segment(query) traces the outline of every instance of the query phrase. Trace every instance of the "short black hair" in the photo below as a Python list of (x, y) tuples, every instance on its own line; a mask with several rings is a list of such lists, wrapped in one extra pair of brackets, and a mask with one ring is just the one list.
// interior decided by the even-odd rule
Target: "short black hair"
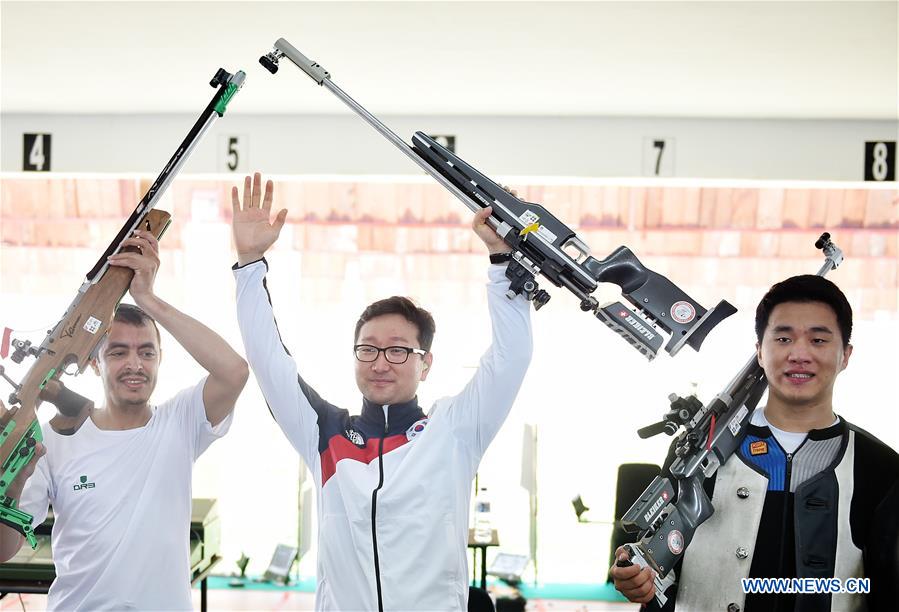
[(417, 306), (413, 301), (406, 297), (394, 296), (374, 302), (367, 307), (360, 316), (355, 326), (354, 341), (358, 339), (361, 328), (367, 322), (377, 317), (392, 314), (398, 314), (414, 325), (418, 331), (418, 340), (422, 349), (430, 351), (436, 328), (432, 315), (426, 310)]
[(772, 311), (777, 305), (787, 302), (820, 302), (830, 307), (835, 314), (842, 338), (844, 348), (849, 345), (852, 331), (852, 309), (845, 295), (835, 284), (821, 276), (809, 274), (791, 277), (772, 286), (759, 303), (756, 310), (755, 326), (758, 342), (761, 343), (766, 328)]
[(157, 337), (157, 343), (161, 345), (161, 337), (160, 332), (155, 320), (139, 307), (135, 305), (125, 303), (121, 303), (117, 306), (113, 320), (122, 323), (138, 327), (145, 326), (151, 326), (155, 329)]

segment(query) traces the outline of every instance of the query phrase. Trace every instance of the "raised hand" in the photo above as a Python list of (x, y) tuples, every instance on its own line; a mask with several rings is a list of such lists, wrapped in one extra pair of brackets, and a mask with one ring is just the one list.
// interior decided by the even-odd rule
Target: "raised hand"
[(511, 249), (495, 231), (487, 224), (487, 220), (490, 216), (492, 212), (492, 207), (488, 206), (476, 212), (472, 224), (472, 228), (478, 236), (486, 245), (490, 254), (502, 253), (511, 251)]
[(134, 275), (129, 288), (129, 292), (139, 306), (143, 307), (146, 299), (153, 297), (153, 286), (160, 263), (158, 242), (156, 238), (151, 232), (144, 230), (135, 230), (132, 236), (122, 242), (123, 247), (136, 247), (137, 251), (122, 251), (107, 258), (110, 265), (132, 268)]
[(281, 209), (272, 223), (270, 220), (273, 191), (273, 184), (271, 180), (266, 181), (264, 198), (262, 194), (262, 178), (260, 173), (255, 173), (253, 177), (246, 176), (244, 183), (243, 205), (241, 205), (237, 186), (232, 188), (232, 232), (238, 256), (238, 264), (243, 265), (261, 259), (278, 237), (287, 217), (287, 209)]

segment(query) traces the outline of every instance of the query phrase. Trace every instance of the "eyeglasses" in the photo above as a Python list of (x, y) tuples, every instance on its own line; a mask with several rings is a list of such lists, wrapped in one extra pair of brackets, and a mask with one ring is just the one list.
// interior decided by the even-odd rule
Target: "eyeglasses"
[(424, 356), (428, 352), (422, 349), (413, 348), (402, 346), (391, 346), (384, 348), (380, 348), (370, 345), (364, 344), (354, 345), (354, 353), (357, 360), (361, 362), (375, 362), (382, 351), (387, 361), (393, 364), (402, 364), (406, 362), (410, 354), (416, 354)]

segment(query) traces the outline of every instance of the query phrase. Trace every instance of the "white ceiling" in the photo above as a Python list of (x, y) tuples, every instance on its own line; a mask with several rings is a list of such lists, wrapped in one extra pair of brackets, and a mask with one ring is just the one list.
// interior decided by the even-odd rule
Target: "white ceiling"
[(264, 71), (256, 60), (281, 36), (331, 72), (333, 81), (375, 114), (583, 115), (630, 116), (897, 119), (897, 1), (703, 2), (139, 2), (1, 2), (0, 109), (5, 113), (195, 113), (212, 95), (206, 83), (218, 67), (248, 72), (247, 84), (230, 109), (240, 113), (341, 113), (343, 105), (285, 60), (277, 76)]

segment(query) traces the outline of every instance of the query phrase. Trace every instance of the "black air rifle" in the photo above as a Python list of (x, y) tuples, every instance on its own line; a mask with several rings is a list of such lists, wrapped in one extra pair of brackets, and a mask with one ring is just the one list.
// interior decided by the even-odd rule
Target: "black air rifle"
[[(260, 63), (272, 73), (277, 72), (280, 60), (285, 57), (318, 83), (328, 89), (403, 153), (474, 212), (491, 205), (493, 212), (488, 222), (512, 249), (512, 260), (505, 271), (511, 282), (509, 298), (522, 294), (538, 309), (550, 299), (550, 295), (539, 287), (536, 278), (540, 274), (556, 286), (566, 288), (578, 298), (582, 310), (593, 314), (650, 359), (654, 358), (665, 340), (661, 329), (670, 337), (664, 349), (673, 356), (686, 344), (698, 351), (706, 335), (722, 320), (737, 310), (725, 300), (709, 311), (665, 277), (645, 267), (629, 248), (621, 246), (605, 259), (598, 260), (591, 256), (589, 248), (574, 232), (541, 205), (521, 200), (422, 132), (417, 132), (409, 145), (337, 86), (323, 67), (307, 58), (282, 37), (275, 42), (274, 50), (260, 58)], [(601, 306), (592, 294), (601, 281), (618, 285), (626, 302)]]

